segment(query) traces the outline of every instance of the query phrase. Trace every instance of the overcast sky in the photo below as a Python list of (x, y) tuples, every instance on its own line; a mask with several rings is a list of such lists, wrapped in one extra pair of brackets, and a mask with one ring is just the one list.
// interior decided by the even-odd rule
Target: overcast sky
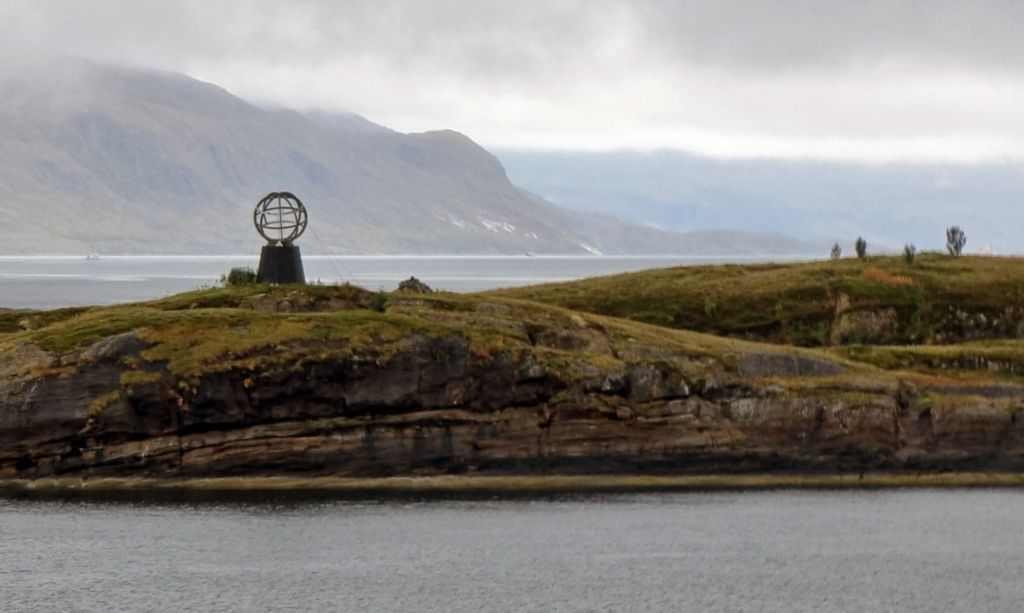
[(901, 160), (1024, 161), (1024, 0), (608, 1), (417, 0), (217, 2), (213, 0), (55, 2), (7, 0), (0, 5), (0, 22), (6, 26), (0, 53), (15, 64), (45, 53), (73, 54), (180, 71), (216, 83), (251, 101), (303, 109), (352, 110), (402, 132), (453, 127), (489, 147), (587, 150), (671, 148), (724, 157), (790, 157), (878, 161)]

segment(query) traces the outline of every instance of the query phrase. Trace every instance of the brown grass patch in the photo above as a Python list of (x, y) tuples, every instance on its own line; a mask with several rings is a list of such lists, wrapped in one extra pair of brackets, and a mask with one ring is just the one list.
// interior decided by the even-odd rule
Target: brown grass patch
[(914, 279), (908, 276), (891, 273), (871, 265), (864, 269), (861, 275), (864, 279), (868, 280), (892, 287), (903, 287), (916, 285), (917, 283)]

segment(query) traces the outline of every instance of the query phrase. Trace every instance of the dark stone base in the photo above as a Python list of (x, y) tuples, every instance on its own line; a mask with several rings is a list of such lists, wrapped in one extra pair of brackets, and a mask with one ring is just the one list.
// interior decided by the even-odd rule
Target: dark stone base
[(262, 249), (257, 278), (260, 283), (289, 284), (305, 284), (304, 271), (299, 247), (295, 245), (264, 245)]

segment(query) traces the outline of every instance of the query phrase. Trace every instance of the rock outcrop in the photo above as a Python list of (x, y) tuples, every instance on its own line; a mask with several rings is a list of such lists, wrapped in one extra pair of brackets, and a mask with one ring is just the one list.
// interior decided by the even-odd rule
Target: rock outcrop
[(924, 375), (900, 376), (811, 351), (790, 350), (590, 316), (515, 300), (395, 293), (382, 313), (360, 306), (359, 300), (335, 301), (264, 295), (238, 301), (244, 308), (178, 308), (189, 301), (91, 311), (37, 330), (0, 337), (0, 478), (127, 476), (178, 477), (282, 474), (364, 476), (459, 474), (709, 473), (1024, 469), (1024, 438), (1017, 413), (1024, 405), (1024, 390), (1013, 384), (951, 383)]
[(413, 276), (410, 277), (410, 278), (399, 283), (398, 288), (399, 291), (403, 291), (415, 293), (423, 293), (428, 294), (433, 293), (433, 289), (431, 288), (425, 283)]

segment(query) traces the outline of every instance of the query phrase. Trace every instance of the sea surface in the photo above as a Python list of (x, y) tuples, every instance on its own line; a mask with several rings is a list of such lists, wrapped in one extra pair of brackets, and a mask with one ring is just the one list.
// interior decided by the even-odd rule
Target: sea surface
[(969, 611), (975, 613), (1020, 611), (1024, 600), (1024, 491), (979, 489), (897, 490), (860, 491), (786, 491), (553, 496), (541, 498), (329, 500), (257, 499), (195, 502), (0, 500), (0, 607), (4, 611), (484, 611), (915, 612)]
[[(217, 285), (221, 276), (234, 267), (258, 267), (258, 256), (103, 256), (95, 261), (81, 256), (0, 256), (0, 308), (25, 308), (44, 309), (68, 306), (99, 305), (153, 299), (189, 290)], [(373, 290), (393, 290), (401, 280), (416, 276), (435, 289), (464, 292), (526, 285), (671, 266), (729, 262), (780, 261), (802, 258), (645, 257), (578, 256), (303, 256), (307, 280), (328, 283), (348, 282)]]

